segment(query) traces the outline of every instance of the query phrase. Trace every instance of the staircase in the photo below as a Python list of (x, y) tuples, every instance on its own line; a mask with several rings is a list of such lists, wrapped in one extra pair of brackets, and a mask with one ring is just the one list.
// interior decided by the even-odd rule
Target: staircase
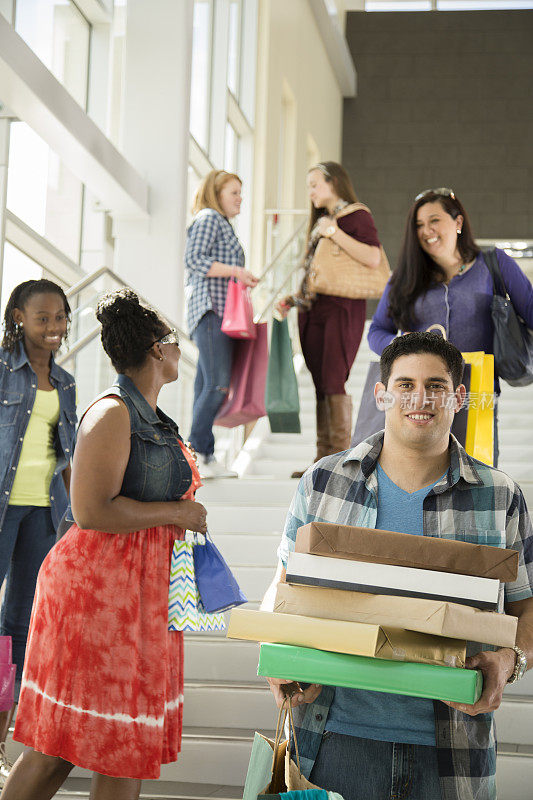
[[(265, 681), (256, 676), (258, 644), (227, 640), (224, 634), (186, 634), (184, 729), (181, 754), (177, 763), (163, 767), (160, 781), (143, 781), (142, 798), (172, 798), (232, 800), (241, 797), (254, 731), (271, 732), (275, 726), (276, 708)], [(271, 434), (266, 419), (259, 422), (237, 462), (242, 479), (211, 481), (198, 492), (198, 499), (207, 506), (210, 530), (249, 599), (249, 606), (256, 609), (273, 577), (277, 561), (276, 554), (288, 506), (297, 485), (289, 476), (293, 469), (309, 466), (314, 456), (314, 392), (309, 374), (303, 369), (299, 376), (302, 431), (300, 435)], [(533, 783), (533, 670), (518, 684), (507, 688), (504, 701), (497, 713), (498, 736), (501, 743), (498, 758), (499, 800), (521, 800), (530, 796)], [(529, 412), (533, 399), (533, 387), (516, 389), (503, 385), (500, 406), (500, 466), (520, 483), (530, 507), (533, 508), (533, 444)], [(356, 412), (371, 355), (365, 337), (352, 371), (348, 386)], [(58, 796), (68, 799), (88, 796), (89, 775), (76, 768)], [(19, 745), (10, 741), (8, 750), (12, 757), (19, 753)]]

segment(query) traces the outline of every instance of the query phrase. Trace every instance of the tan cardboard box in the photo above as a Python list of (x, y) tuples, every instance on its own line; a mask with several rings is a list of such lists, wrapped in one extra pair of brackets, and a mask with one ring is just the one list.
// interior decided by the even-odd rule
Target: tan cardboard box
[(467, 642), (400, 629), (382, 628), (378, 625), (317, 618), (304, 616), (236, 608), (231, 611), (227, 634), (228, 638), (310, 647), (321, 650), (393, 660), (442, 665), (454, 667), (464, 667)]
[(512, 647), (515, 642), (518, 617), (475, 609), (471, 607), (443, 601), (360, 593), (335, 589), (298, 586), (279, 583), (274, 608), (275, 613), (294, 614), (329, 619), (376, 624), (381, 626), (399, 628), (456, 639), (462, 639), (505, 647)]

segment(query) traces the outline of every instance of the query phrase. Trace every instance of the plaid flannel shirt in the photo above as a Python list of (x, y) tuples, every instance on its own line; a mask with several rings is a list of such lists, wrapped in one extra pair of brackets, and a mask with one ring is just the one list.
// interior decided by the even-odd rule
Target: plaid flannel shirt
[(205, 313), (212, 309), (219, 317), (223, 316), (229, 278), (215, 277), (205, 277), (214, 261), (233, 266), (244, 267), (245, 262), (244, 251), (228, 219), (212, 208), (206, 208), (198, 212), (188, 229), (185, 255), (186, 277), (187, 325), (191, 335)]
[[(423, 508), (423, 535), (492, 545), (519, 551), (518, 578), (501, 590), (506, 602), (519, 601), (533, 596), (533, 531), (522, 492), (515, 482), (505, 474), (469, 456), (452, 435), (450, 441), (450, 466), (446, 474), (425, 497)], [(297, 528), (314, 520), (371, 528), (376, 526), (378, 481), (375, 470), (383, 441), (383, 430), (349, 451), (324, 458), (306, 472), (301, 480), (289, 510), (278, 554), (285, 567), (289, 552), (294, 551)], [(496, 740), (492, 713), (470, 717), (435, 700), (434, 705), (437, 753), (442, 800), (495, 800)], [(324, 686), (316, 702), (293, 709), (302, 770), (309, 777), (320, 746), (330, 706), (334, 696), (334, 687)], [(479, 651), (481, 646), (469, 642), (469, 654)]]

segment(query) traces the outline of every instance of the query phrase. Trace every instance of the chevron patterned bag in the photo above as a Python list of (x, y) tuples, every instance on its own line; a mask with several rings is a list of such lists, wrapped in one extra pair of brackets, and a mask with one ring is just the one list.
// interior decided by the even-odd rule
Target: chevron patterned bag
[(169, 595), (169, 608), (168, 627), (170, 631), (188, 631), (195, 632), (225, 630), (225, 625), (223, 613), (207, 613), (202, 605), (195, 578), (193, 552), (193, 543), (187, 540), (188, 533), (185, 540), (175, 540), (171, 560)]

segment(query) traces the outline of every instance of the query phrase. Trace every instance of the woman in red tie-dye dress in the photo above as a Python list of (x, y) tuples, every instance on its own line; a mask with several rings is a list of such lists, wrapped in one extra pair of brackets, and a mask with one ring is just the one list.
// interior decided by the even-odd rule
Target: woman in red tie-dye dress
[(53, 796), (75, 764), (95, 772), (91, 797), (97, 800), (135, 800), (139, 795), (142, 778), (159, 778), (161, 764), (176, 761), (181, 741), (183, 690), (183, 633), (168, 631), (168, 583), (173, 542), (187, 529), (206, 532), (206, 510), (192, 498), (200, 483), (194, 460), (180, 438), (176, 424), (156, 406), (160, 387), (177, 379), (180, 351), (176, 335), (152, 310), (141, 305), (133, 291), (123, 289), (103, 297), (96, 312), (102, 326), (102, 343), (119, 375), (115, 384), (92, 404), (81, 422), (74, 459), (71, 488), (73, 524), (44, 561), (37, 584), (14, 738), (29, 746), (14, 766), (2, 793), (1, 800), (46, 800)]

